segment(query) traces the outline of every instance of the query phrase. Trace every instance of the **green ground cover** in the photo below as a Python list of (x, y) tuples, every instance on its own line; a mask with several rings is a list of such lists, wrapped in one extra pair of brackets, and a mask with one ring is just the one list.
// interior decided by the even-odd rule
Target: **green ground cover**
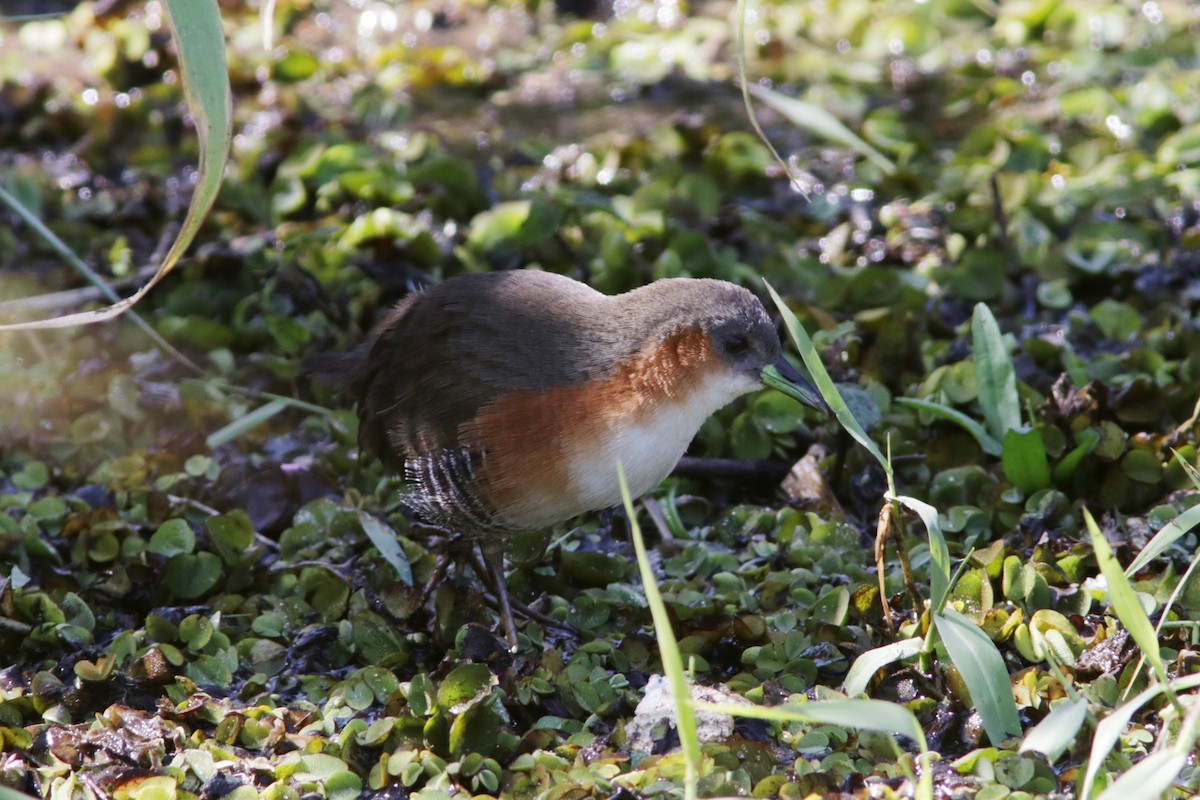
[[(676, 275), (731, 279), (764, 295), (766, 279), (805, 327), (842, 397), (894, 474), (838, 423), (768, 391), (733, 404), (705, 423), (682, 468), (637, 511), (673, 633), (693, 681), (758, 710), (864, 695), (913, 714), (934, 757), (923, 773), (943, 797), (1192, 797), (1200, 788), (1195, 762), (1198, 584), (1194, 579), (1200, 338), (1200, 12), (1184, 2), (747, 2), (747, 64), (765, 134), (786, 162), (780, 165), (749, 122), (736, 82), (737, 6), (727, 2), (389, 3), (282, 0), (273, 11), (274, 42), (264, 49), (257, 7), (222, 3), (235, 134), (222, 190), (187, 256), (136, 310), (141, 317), (59, 331), (0, 331), (0, 789), (50, 797), (682, 797), (689, 761), (666, 725), (639, 739), (636, 709), (664, 667), (626, 524), (589, 517), (513, 544), (510, 589), (543, 616), (521, 622), (521, 647), (507, 654), (470, 568), (453, 567), (424, 605), (416, 592), (457, 545), (409, 518), (398, 479), (356, 455), (354, 412), (299, 369), (304, 356), (357, 343), (381, 313), (413, 287), (471, 271), (532, 267), (569, 274), (609, 293)], [(196, 184), (199, 148), (160, 3), (27, 3), (0, 28), (0, 324), (103, 305), (62, 251), (84, 260), (123, 296), (146, 281), (171, 247)], [(869, 705), (848, 717), (813, 709), (809, 719), (735, 720), (698, 750), (701, 795), (910, 797), (920, 747)], [(862, 141), (833, 137), (789, 97), (829, 113)], [(891, 533), (879, 573), (871, 547), (878, 528)]]

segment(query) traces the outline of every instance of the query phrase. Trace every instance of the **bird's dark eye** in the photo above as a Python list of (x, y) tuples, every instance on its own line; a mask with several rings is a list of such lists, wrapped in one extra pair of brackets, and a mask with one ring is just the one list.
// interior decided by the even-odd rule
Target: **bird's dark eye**
[(739, 355), (747, 351), (751, 345), (745, 336), (735, 334), (724, 339), (722, 345), (726, 353), (733, 355)]

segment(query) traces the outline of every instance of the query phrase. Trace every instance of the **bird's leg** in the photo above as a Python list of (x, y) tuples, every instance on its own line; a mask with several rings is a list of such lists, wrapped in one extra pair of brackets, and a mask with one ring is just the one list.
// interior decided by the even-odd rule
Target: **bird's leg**
[(518, 645), (516, 628), (504, 570), (504, 555), (502, 542), (495, 538), (479, 542), (479, 549), (482, 560), (482, 565), (486, 573), (485, 581), (489, 577), (493, 583), (506, 638), (511, 649), (515, 651)]
[(424, 604), (440, 584), (444, 578), (451, 560), (449, 555), (443, 553), (438, 556), (434, 566), (434, 570), (429, 579), (422, 588), (419, 597), (418, 607)]

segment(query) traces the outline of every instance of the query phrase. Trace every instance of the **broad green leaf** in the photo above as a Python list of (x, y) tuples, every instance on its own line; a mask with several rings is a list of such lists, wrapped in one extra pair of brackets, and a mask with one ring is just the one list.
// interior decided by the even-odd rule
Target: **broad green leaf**
[(168, 557), (193, 552), (196, 542), (196, 537), (188, 523), (182, 519), (171, 519), (163, 522), (151, 537), (146, 548), (148, 552)]
[(1050, 486), (1050, 475), (1044, 443), (1040, 431), (1035, 428), (1024, 429), (1011, 427), (1003, 436), (1002, 465), (1006, 478), (1027, 495)]
[(979, 402), (990, 432), (996, 439), (1003, 439), (1007, 431), (1021, 427), (1020, 409), (1012, 360), (1006, 348), (998, 325), (988, 306), (979, 302), (975, 307), (972, 324), (974, 367)]
[(454, 718), (449, 730), (448, 743), (451, 754), (458, 757), (468, 753), (477, 753), (483, 755), (490, 755), (497, 745), (498, 738), (504, 726), (504, 721), (491, 703), (482, 702), (471, 706)]
[(1132, 480), (1149, 484), (1156, 484), (1161, 480), (1163, 472), (1163, 465), (1151, 450), (1140, 449), (1131, 449), (1121, 458), (1120, 465), (1123, 473)]
[(466, 709), (484, 700), (498, 683), (497, 678), (485, 664), (464, 664), (451, 671), (438, 686), (437, 701), (439, 706), (453, 714), (463, 713)]
[(972, 703), (979, 712), (989, 738), (993, 744), (998, 744), (1009, 736), (1020, 735), (1021, 728), (1006, 666), (1000, 653), (985, 633), (970, 620), (952, 609), (947, 608), (940, 614), (935, 614), (933, 619), (950, 657), (970, 691)]
[(203, 551), (195, 554), (182, 554), (174, 556), (167, 564), (163, 576), (164, 583), (176, 597), (187, 600), (196, 599), (214, 587), (220, 579), (222, 571), (220, 559), (212, 552)]
[(241, 553), (253, 544), (255, 531), (249, 515), (242, 509), (238, 508), (226, 513), (206, 519), (205, 532), (212, 547), (225, 563), (234, 564)]
[(363, 610), (352, 618), (354, 645), (366, 662), (388, 667), (395, 667), (408, 661), (408, 648), (389, 621), (375, 613)]

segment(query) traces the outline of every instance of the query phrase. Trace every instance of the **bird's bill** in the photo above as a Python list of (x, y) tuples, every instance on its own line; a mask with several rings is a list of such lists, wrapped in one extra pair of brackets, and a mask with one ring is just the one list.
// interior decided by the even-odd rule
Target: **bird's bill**
[(763, 368), (761, 372), (761, 379), (766, 386), (775, 389), (796, 400), (823, 413), (830, 413), (829, 407), (813, 384), (797, 370), (780, 354), (774, 363)]

